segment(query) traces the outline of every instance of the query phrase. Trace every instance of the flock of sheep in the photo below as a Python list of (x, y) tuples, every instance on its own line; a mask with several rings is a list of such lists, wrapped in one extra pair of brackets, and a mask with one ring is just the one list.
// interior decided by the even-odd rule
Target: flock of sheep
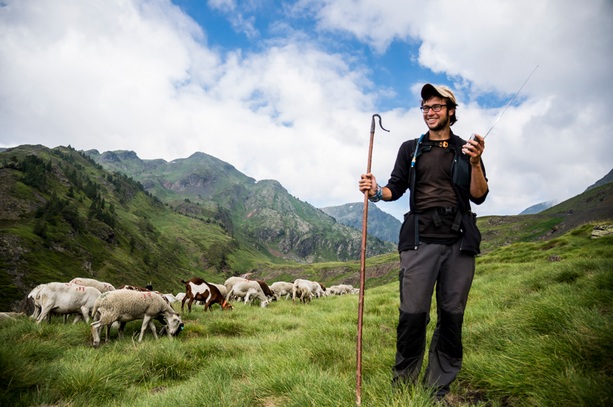
[(120, 337), (122, 337), (126, 323), (135, 320), (143, 320), (138, 341), (142, 341), (146, 330), (150, 329), (156, 340), (158, 336), (154, 320), (163, 324), (159, 334), (165, 333), (170, 338), (177, 335), (183, 330), (184, 326), (179, 314), (171, 305), (180, 300), (182, 312), (187, 301), (190, 313), (193, 301), (203, 305), (205, 310), (211, 310), (212, 305), (219, 304), (223, 311), (232, 309), (231, 301), (242, 300), (245, 304), (258, 302), (262, 308), (268, 306), (270, 302), (283, 298), (308, 303), (314, 298), (330, 295), (356, 294), (358, 290), (349, 285), (337, 285), (326, 288), (320, 283), (304, 279), (297, 279), (292, 282), (276, 282), (269, 285), (261, 280), (252, 280), (242, 277), (230, 277), (222, 284), (209, 283), (200, 278), (193, 278), (187, 281), (182, 280), (187, 290), (176, 295), (153, 291), (150, 285), (145, 288), (134, 286), (122, 286), (117, 289), (111, 284), (88, 278), (76, 278), (67, 283), (55, 282), (37, 285), (29, 294), (28, 299), (35, 305), (32, 317), (39, 323), (50, 318), (52, 314), (66, 316), (76, 314), (74, 324), (82, 319), (88, 324), (91, 317), (92, 346), (96, 347), (100, 344), (102, 328), (105, 328), (105, 341), (108, 341), (111, 326), (116, 326)]

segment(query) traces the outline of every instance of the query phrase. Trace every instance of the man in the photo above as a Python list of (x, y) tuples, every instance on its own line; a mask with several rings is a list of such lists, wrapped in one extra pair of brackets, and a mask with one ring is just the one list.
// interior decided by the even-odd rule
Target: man
[(463, 317), (475, 267), (475, 255), (479, 253), (480, 234), (476, 226), (476, 216), (471, 211), (470, 202), (481, 205), (489, 191), (481, 156), (484, 150), (484, 139), (478, 135), (466, 142), (451, 132), (451, 126), (457, 121), (456, 114), (457, 103), (454, 95), (448, 87), (425, 84), (421, 91), (421, 108), (428, 131), (417, 139), (404, 142), (400, 147), (393, 171), (386, 186), (381, 187), (373, 174), (362, 174), (359, 183), (360, 192), (367, 192), (371, 202), (398, 200), (409, 188), (410, 192), (410, 211), (406, 214), (400, 233), (398, 248), (400, 255), (400, 300), (396, 358), (393, 373), (393, 384), (415, 383), (420, 372), (426, 346), (426, 327), (428, 323), (433, 291), (436, 286), (437, 322), (430, 348), (424, 383), (431, 388), (437, 399), (442, 399), (449, 391), (449, 387), (461, 368), (463, 350), (461, 336)]

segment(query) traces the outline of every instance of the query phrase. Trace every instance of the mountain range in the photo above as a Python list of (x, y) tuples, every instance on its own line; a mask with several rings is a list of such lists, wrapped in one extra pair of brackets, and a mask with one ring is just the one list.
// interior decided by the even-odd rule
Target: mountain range
[[(361, 224), (364, 206), (361, 202), (319, 209), (292, 196), (275, 180), (256, 180), (238, 171), (230, 164), (203, 153), (169, 162), (162, 160), (142, 160), (132, 151), (99, 152), (95, 150), (77, 151), (70, 146), (51, 148), (39, 145), (25, 145), (0, 151), (0, 305), (0, 309), (15, 309), (33, 287), (41, 282), (66, 281), (78, 276), (91, 277), (117, 284), (145, 285), (152, 281), (157, 289), (174, 292), (183, 289), (179, 281), (196, 275), (219, 283), (229, 276), (247, 273), (266, 280), (292, 280), (299, 277), (311, 278), (328, 283), (357, 283), (358, 260), (361, 252)], [(553, 238), (583, 223), (613, 219), (613, 183), (605, 183), (535, 215), (481, 217), (477, 220), (484, 236), (482, 251), (486, 252), (514, 242)], [(367, 255), (370, 264), (367, 274), (367, 285), (387, 283), (397, 277), (396, 237), (401, 222), (369, 203)]]
[[(322, 211), (290, 195), (276, 180), (256, 181), (236, 170), (233, 166), (203, 153), (197, 153), (188, 158), (166, 162), (162, 160), (142, 160), (133, 152), (115, 152), (77, 151), (69, 146), (52, 148), (39, 145), (23, 145), (0, 152), (0, 288), (0, 307), (8, 309), (38, 283), (53, 281), (67, 281), (78, 276), (91, 277), (117, 284), (146, 285), (150, 280), (170, 291), (180, 290), (180, 279), (201, 276), (218, 281), (232, 275), (276, 268), (303, 270), (302, 266), (318, 262), (341, 262), (360, 259), (362, 237), (360, 231), (341, 224)], [(369, 236), (367, 251), (368, 257), (393, 251), (396, 245)]]
[[(369, 203), (368, 208), (367, 225), (368, 223), (367, 233), (372, 235), (383, 241), (398, 243), (398, 239), (400, 228), (402, 224), (397, 218), (381, 210), (373, 203)], [(363, 202), (356, 202), (342, 205), (321, 208), (322, 211), (333, 217), (340, 223), (362, 231), (363, 210), (364, 206)]]
[[(122, 173), (138, 181), (145, 190), (183, 213), (207, 215), (222, 223), (226, 229), (240, 240), (244, 240), (273, 256), (300, 262), (342, 261), (360, 258), (361, 233), (340, 223), (324, 212), (294, 197), (276, 180), (256, 180), (242, 173), (231, 165), (205, 153), (198, 152), (185, 159), (178, 159), (168, 162), (161, 160), (142, 160), (132, 151), (99, 152), (94, 150), (84, 152), (107, 171)], [(369, 256), (389, 252), (394, 246), (372, 236), (368, 244)]]
[[(384, 241), (398, 242), (398, 234), (402, 223), (394, 217), (378, 209), (375, 204), (369, 204), (368, 221), (368, 233)], [(320, 208), (321, 210), (333, 217), (339, 222), (345, 225), (361, 230), (362, 226), (363, 210), (363, 202), (357, 202), (337, 206)], [(546, 201), (530, 206), (522, 211), (517, 215), (535, 215), (555, 206), (557, 201)], [(599, 187), (613, 182), (613, 169), (608, 174), (587, 188), (586, 192)]]

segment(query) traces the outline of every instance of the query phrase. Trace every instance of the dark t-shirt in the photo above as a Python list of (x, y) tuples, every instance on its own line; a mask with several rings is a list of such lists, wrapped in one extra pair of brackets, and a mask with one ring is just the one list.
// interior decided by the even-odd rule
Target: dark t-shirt
[[(454, 151), (449, 146), (445, 148), (436, 145), (432, 146), (422, 146), (421, 154), (416, 164), (417, 172), (415, 199), (416, 212), (419, 213), (419, 230), (420, 240), (430, 243), (454, 243), (461, 233), (452, 230), (455, 213), (444, 213), (439, 210), (438, 216), (433, 213), (440, 208), (457, 207), (457, 200), (451, 179), (451, 171), (454, 155)], [(437, 216), (440, 222), (439, 226), (434, 221), (433, 216)]]
[(452, 149), (432, 146), (424, 146), (421, 150), (421, 154), (416, 163), (417, 172), (415, 198), (416, 212), (422, 212), (430, 208), (439, 207), (453, 207), (457, 206), (457, 199), (451, 181), (451, 169), (454, 156)]
[[(407, 190), (411, 190), (410, 205), (411, 212), (407, 213), (400, 231), (398, 251), (417, 249), (420, 240), (429, 243), (437, 243), (446, 244), (453, 243), (457, 238), (447, 238), (443, 237), (437, 242), (439, 236), (449, 235), (450, 225), (454, 225), (453, 221), (457, 221), (457, 217), (441, 216), (441, 221), (448, 225), (437, 230), (432, 225), (432, 217), (427, 215), (416, 214), (415, 194), (419, 194), (420, 187), (417, 182), (412, 186), (411, 181), (412, 173), (411, 164), (416, 144), (418, 139), (404, 141), (398, 151), (395, 164), (386, 187), (390, 190), (392, 202), (399, 199)], [(465, 141), (452, 133), (448, 153), (443, 154), (442, 161), (443, 170), (448, 175), (439, 179), (447, 179), (451, 187), (458, 195), (457, 199), (451, 206), (460, 205), (460, 218), (463, 222), (460, 226), (466, 233), (466, 227), (463, 217), (467, 217), (471, 202), (478, 205), (485, 201), (489, 191), (480, 197), (475, 198), (470, 195), (471, 168), (468, 156), (462, 155), (461, 148)], [(419, 171), (429, 171), (421, 166), (421, 159), (432, 153), (433, 148), (441, 149), (441, 147), (428, 146), (429, 151), (419, 155), (415, 165)], [(425, 140), (419, 150), (433, 143), (424, 136)], [(424, 240), (418, 231), (423, 231), (428, 236)], [(437, 204), (449, 203), (448, 199), (442, 199)], [(481, 168), (485, 177), (485, 167), (481, 161)], [(422, 202), (422, 208), (426, 208), (425, 198)], [(443, 231), (441, 235), (433, 232)], [(475, 225), (475, 233), (479, 233)], [(416, 219), (420, 223), (416, 225)], [(426, 230), (429, 226), (432, 230)]]

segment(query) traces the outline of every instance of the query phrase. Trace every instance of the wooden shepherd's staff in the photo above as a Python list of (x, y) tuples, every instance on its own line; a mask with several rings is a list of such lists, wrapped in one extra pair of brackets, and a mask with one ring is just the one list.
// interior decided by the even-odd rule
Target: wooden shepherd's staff
[[(360, 283), (359, 294), (358, 317), (358, 325), (356, 357), (357, 361), (356, 374), (356, 405), (361, 407), (361, 387), (362, 365), (362, 329), (363, 319), (364, 297), (365, 277), (366, 255), (367, 233), (368, 206), (369, 202), (368, 197), (368, 191), (364, 191), (364, 197), (362, 227), (361, 257), (360, 268)], [(370, 133), (370, 139), (366, 174), (371, 172), (372, 155), (375, 130), (375, 117), (378, 117), (381, 129), (388, 132), (382, 125), (381, 116), (375, 113), (372, 117)]]

